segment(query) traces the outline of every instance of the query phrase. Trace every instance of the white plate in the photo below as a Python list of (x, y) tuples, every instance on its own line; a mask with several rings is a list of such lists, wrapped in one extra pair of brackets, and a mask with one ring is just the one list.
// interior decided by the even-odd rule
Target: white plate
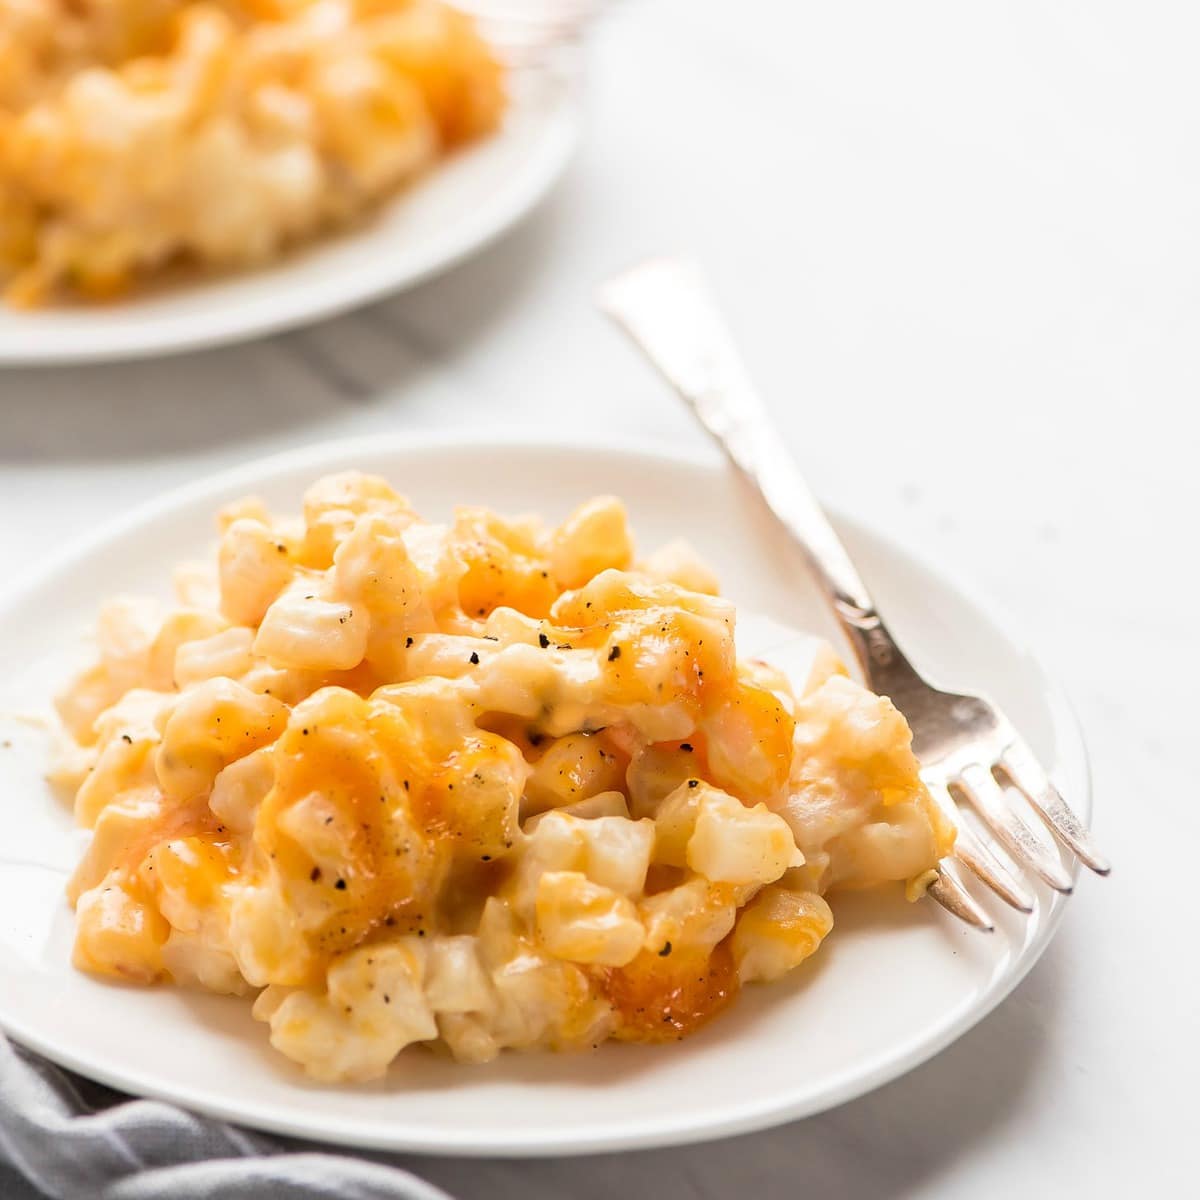
[(514, 76), (512, 105), (500, 132), (456, 153), (401, 193), (362, 229), (321, 239), (264, 268), (150, 289), (111, 304), (18, 311), (0, 305), (0, 364), (47, 364), (126, 359), (168, 354), (247, 339), (324, 318), (416, 284), (478, 250), (514, 224), (540, 200), (564, 169), (578, 137), (579, 87), (572, 60), (566, 57), (552, 70)]
[[(990, 937), (959, 926), (929, 902), (908, 906), (896, 896), (835, 898), (836, 929), (813, 962), (779, 985), (747, 990), (732, 1011), (686, 1042), (658, 1047), (611, 1045), (583, 1056), (509, 1055), (484, 1068), (456, 1065), (414, 1048), (404, 1053), (384, 1083), (337, 1089), (308, 1082), (272, 1049), (245, 1001), (178, 991), (114, 986), (78, 974), (68, 965), (72, 923), (61, 889), (84, 838), (39, 777), (47, 735), (28, 725), (5, 719), (0, 724), (0, 788), (5, 810), (0, 876), (0, 1024), (26, 1045), (106, 1083), (262, 1128), (360, 1146), (454, 1154), (538, 1155), (662, 1145), (745, 1131), (819, 1111), (888, 1081), (934, 1054), (992, 1009), (1034, 964), (1058, 922), (1063, 902), (1042, 891), (1033, 917), (1006, 919)], [(684, 534), (715, 564), (732, 599), (780, 620), (819, 630), (830, 627), (803, 569), (719, 462), (631, 448), (582, 448), (492, 440), (465, 445), (433, 438), (377, 438), (305, 449), (250, 465), (167, 496), (64, 555), (0, 604), (0, 711), (42, 704), (84, 654), (82, 635), (100, 598), (118, 591), (162, 590), (169, 564), (210, 544), (216, 506), (253, 490), (279, 509), (295, 508), (305, 485), (322, 472), (354, 466), (388, 475), (427, 515), (447, 514), (455, 502), (485, 503), (509, 511), (537, 510), (556, 518), (590, 493), (611, 492), (626, 498), (643, 547)], [(1008, 710), (1085, 819), (1091, 810), (1086, 756), (1068, 706), (1041, 668), (961, 586), (874, 534), (843, 522), (852, 551), (913, 656), (951, 683), (983, 686)]]

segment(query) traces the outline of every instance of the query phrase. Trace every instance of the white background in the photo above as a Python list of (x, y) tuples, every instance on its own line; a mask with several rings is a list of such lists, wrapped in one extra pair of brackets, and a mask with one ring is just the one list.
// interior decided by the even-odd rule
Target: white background
[(1200, 1023), (1195, 870), (1198, 640), (1192, 611), (1197, 572), (1200, 265), (1200, 10), (1182, 3), (811, 3), (627, 0), (596, 29), (587, 133), (579, 159), (548, 204), (502, 244), (437, 282), (346, 318), (246, 347), (136, 365), (0, 374), (0, 550), (12, 570), (159, 490), (274, 449), (371, 429), (512, 427), (588, 435), (611, 431), (674, 444), (700, 441), (684, 413), (589, 306), (595, 282), (646, 253), (687, 249), (703, 261), (798, 457), (825, 498), (981, 585), (1010, 610), (1074, 695), (1094, 758), (1098, 834), (1117, 864), (1110, 881), (1084, 880), (1056, 941), (1027, 982), (988, 1020), (935, 1061), (869, 1097), (797, 1126), (703, 1147), (583, 1161), (415, 1164), (465, 1200), (552, 1197), (990, 1197), (1185, 1194), (1194, 1158)]

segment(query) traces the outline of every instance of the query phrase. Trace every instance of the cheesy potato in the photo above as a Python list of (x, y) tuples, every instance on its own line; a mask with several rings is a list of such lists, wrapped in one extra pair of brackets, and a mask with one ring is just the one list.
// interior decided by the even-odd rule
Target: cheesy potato
[(586, 502), (559, 526), (462, 507), (446, 525), (426, 522), (382, 479), (348, 472), (313, 484), (298, 519), (278, 518), (253, 499), (223, 511), (214, 560), (179, 571), (175, 608), (118, 598), (100, 614), (97, 659), (59, 699), (71, 745), (58, 774), (75, 785), (75, 812), (93, 837), (69, 887), (78, 918), (74, 957), (80, 969), (143, 984), (168, 982), (250, 997), (275, 1047), (321, 1081), (374, 1079), (414, 1041), (474, 1063), (509, 1049), (571, 1050), (613, 1039), (656, 1042), (684, 1037), (720, 1012), (746, 983), (780, 979), (814, 953), (833, 925), (829, 891), (921, 879), (950, 848), (953, 836), (922, 786), (905, 721), (890, 703), (852, 682), (828, 647), (816, 648), (804, 680), (736, 656), (733, 608), (686, 545), (637, 560), (622, 504), (606, 496)]
[(359, 217), (451, 148), (496, 128), (504, 108), (502, 71), (467, 17), (437, 0), (0, 0), (0, 285), (14, 304), (33, 305), (71, 294), (105, 299), (177, 262), (225, 268), (252, 265), (277, 257), (288, 246)]

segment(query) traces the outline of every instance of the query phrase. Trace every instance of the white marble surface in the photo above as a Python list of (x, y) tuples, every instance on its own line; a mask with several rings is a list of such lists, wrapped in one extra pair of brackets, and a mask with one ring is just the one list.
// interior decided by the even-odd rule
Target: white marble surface
[(689, 249), (708, 267), (778, 418), (823, 496), (978, 582), (1012, 612), (1073, 693), (1094, 755), (1098, 834), (1117, 862), (1111, 881), (1084, 881), (1056, 941), (1027, 982), (989, 1019), (938, 1059), (869, 1097), (802, 1124), (710, 1146), (574, 1162), (419, 1164), (462, 1198), (622, 1195), (676, 1198), (821, 1194), (843, 1197), (1185, 1194), (1191, 1190), (1200, 1018), (1191, 849), (1200, 839), (1192, 759), (1200, 655), (1188, 605), (1197, 580), (1197, 317), (1200, 313), (1200, 95), (1194, 63), (1200, 12), (1185, 3), (840, 4), (626, 0), (597, 31), (586, 144), (564, 183), (534, 219), (485, 255), (415, 292), (316, 328), (221, 352), (121, 367), (0, 373), (0, 553), (23, 563), (158, 490), (277, 448), (371, 429), (510, 426), (697, 442), (687, 418), (588, 306), (593, 282), (649, 251)]

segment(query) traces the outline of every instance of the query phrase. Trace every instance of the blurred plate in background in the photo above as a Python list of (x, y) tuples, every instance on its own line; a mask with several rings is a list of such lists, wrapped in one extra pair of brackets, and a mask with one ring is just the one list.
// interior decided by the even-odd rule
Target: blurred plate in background
[(562, 172), (578, 139), (578, 76), (564, 64), (552, 69), (516, 73), (512, 82), (512, 105), (503, 128), (495, 135), (445, 160), (391, 201), (373, 220), (357, 230), (318, 240), (263, 268), (146, 288), (111, 304), (18, 311), (0, 307), (0, 365), (58, 364), (151, 357), (244, 340), (318, 320), (415, 285), (477, 251), (515, 224), (539, 202)]

